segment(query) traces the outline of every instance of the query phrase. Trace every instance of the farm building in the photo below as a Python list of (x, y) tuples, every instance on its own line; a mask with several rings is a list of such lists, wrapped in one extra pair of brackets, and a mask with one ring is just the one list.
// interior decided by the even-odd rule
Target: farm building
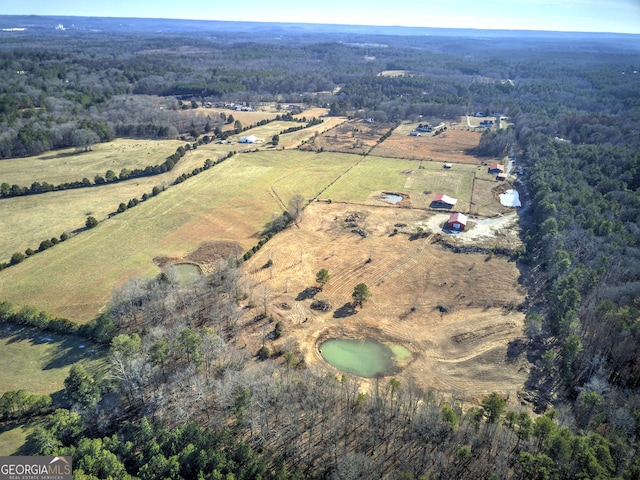
[(505, 173), (500, 173), (496, 176), (496, 180), (501, 181), (502, 181), (506, 180), (507, 176)]
[(446, 163), (442, 166), (446, 169), (451, 169), (453, 166), (453, 164), (451, 163)]
[(450, 215), (450, 216), (447, 222), (446, 227), (451, 230), (458, 231), (463, 231), (467, 224), (467, 216), (461, 213), (454, 213)]
[(505, 169), (504, 165), (495, 163), (489, 166), (488, 173), (492, 174), (496, 174), (503, 173)]
[(412, 136), (421, 136), (421, 133), (415, 130), (414, 130), (412, 131), (411, 131), (409, 135)]
[(435, 197), (431, 204), (431, 208), (445, 208), (450, 209), (456, 204), (458, 200), (443, 194), (440, 194)]
[(239, 143), (244, 143), (251, 144), (255, 143), (259, 140), (258, 137), (257, 137), (253, 135), (249, 135), (251, 136), (242, 137), (239, 141)]

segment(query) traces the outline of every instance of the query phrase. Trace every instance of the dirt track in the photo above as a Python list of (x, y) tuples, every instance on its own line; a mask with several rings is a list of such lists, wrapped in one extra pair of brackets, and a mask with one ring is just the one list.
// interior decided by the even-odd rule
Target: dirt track
[[(254, 290), (259, 293), (264, 283), (270, 290), (269, 313), (285, 324), (285, 336), (271, 345), (276, 349), (285, 342), (295, 341), (308, 367), (328, 371), (335, 371), (320, 358), (317, 340), (334, 336), (367, 337), (400, 343), (412, 352), (412, 361), (397, 377), (402, 381), (414, 381), (419, 385), (470, 400), (475, 400), (493, 391), (511, 395), (512, 403), (516, 400), (515, 392), (522, 389), (529, 368), (523, 358), (508, 359), (508, 345), (522, 336), (523, 315), (514, 308), (524, 300), (524, 293), (517, 283), (518, 271), (514, 263), (498, 256), (489, 258), (484, 254), (457, 254), (435, 242), (435, 235), (415, 236), (418, 226), (426, 227), (436, 219), (424, 211), (389, 207), (369, 207), (316, 203), (307, 207), (299, 224), (277, 235), (246, 264), (249, 275), (258, 285)], [(372, 298), (351, 316), (348, 307), (354, 286), (362, 281), (370, 287)], [(322, 268), (328, 268), (332, 278), (323, 290), (312, 297), (302, 292), (315, 285), (315, 273)], [(247, 346), (257, 350), (261, 344), (264, 326), (247, 330)], [(332, 307), (327, 313), (310, 309), (313, 299), (327, 300)], [(264, 268), (270, 258), (274, 264), (271, 268)]]

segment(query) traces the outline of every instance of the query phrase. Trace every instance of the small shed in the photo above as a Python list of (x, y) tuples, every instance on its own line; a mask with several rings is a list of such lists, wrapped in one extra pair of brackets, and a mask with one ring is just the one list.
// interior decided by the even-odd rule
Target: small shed
[(417, 137), (421, 136), (421, 133), (415, 130), (411, 131), (409, 135), (412, 136)]
[(446, 169), (451, 169), (453, 166), (453, 164), (451, 163), (446, 163), (442, 166)]
[(435, 197), (431, 204), (431, 208), (445, 208), (449, 209), (456, 205), (458, 200), (449, 196), (444, 194), (440, 194)]
[(496, 180), (501, 181), (502, 181), (506, 180), (507, 176), (505, 173), (500, 173), (496, 176)]
[(468, 220), (467, 216), (461, 213), (454, 213), (450, 215), (450, 216), (447, 222), (446, 227), (451, 230), (457, 231), (461, 231), (465, 230)]
[(505, 168), (502, 164), (495, 163), (491, 165), (490, 165), (488, 169), (488, 173), (493, 174), (498, 174), (504, 172)]

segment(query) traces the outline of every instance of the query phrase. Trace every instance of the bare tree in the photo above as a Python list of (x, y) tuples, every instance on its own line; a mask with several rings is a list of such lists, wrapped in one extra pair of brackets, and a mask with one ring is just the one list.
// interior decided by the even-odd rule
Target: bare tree
[(306, 201), (304, 197), (300, 194), (296, 194), (289, 200), (288, 205), (288, 212), (291, 217), (295, 220), (297, 220), (301, 214), (304, 208)]

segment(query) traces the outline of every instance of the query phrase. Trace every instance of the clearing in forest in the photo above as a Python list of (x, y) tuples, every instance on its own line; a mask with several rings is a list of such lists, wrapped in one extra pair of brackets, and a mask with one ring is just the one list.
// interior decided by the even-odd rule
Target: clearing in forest
[[(507, 258), (479, 253), (456, 253), (438, 240), (438, 234), (415, 235), (419, 227), (429, 231), (430, 212), (391, 206), (378, 207), (319, 202), (307, 206), (297, 226), (289, 228), (272, 239), (246, 263), (245, 268), (256, 283), (254, 301), (261, 291), (270, 291), (268, 313), (284, 324), (285, 335), (280, 340), (267, 342), (275, 352), (285, 345), (297, 344), (306, 365), (339, 373), (320, 358), (319, 347), (320, 341), (330, 338), (368, 338), (402, 345), (412, 353), (411, 362), (396, 376), (402, 381), (409, 381), (463, 398), (478, 398), (493, 391), (514, 394), (523, 387), (528, 371), (526, 359), (509, 355), (509, 344), (516, 344), (522, 336), (524, 315), (516, 309), (526, 294), (518, 284), (519, 273), (516, 264)], [(354, 285), (365, 282), (373, 295), (361, 310), (349, 308)], [(244, 341), (256, 351), (262, 344), (265, 326), (248, 322)], [(321, 292), (308, 289), (316, 286), (315, 275), (323, 267), (329, 271), (332, 278)], [(315, 300), (324, 300), (330, 307), (325, 311), (313, 310), (312, 305)]]
[(59, 335), (30, 328), (6, 324), (0, 332), (0, 364), (12, 367), (0, 369), (0, 396), (7, 391), (16, 389), (16, 385), (32, 394), (52, 394), (64, 388), (63, 382), (73, 364), (81, 363), (88, 371), (94, 374), (104, 370), (105, 365), (103, 356), (94, 350), (95, 346), (90, 341), (73, 335)]

